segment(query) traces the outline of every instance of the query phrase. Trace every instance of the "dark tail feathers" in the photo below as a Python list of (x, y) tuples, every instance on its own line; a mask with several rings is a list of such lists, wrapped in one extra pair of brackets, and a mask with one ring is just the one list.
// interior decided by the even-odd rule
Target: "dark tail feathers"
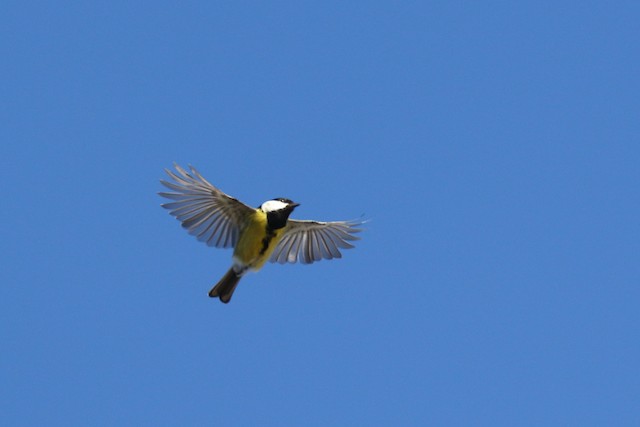
[(222, 278), (209, 292), (209, 297), (219, 297), (221, 302), (225, 303), (229, 302), (238, 283), (241, 277), (241, 276), (236, 273), (232, 267)]

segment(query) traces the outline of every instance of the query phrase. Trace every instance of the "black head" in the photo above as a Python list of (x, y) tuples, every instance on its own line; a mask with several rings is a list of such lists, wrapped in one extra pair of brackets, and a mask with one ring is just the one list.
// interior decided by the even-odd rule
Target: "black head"
[(260, 209), (267, 214), (268, 223), (270, 228), (277, 229), (284, 227), (290, 214), (299, 204), (285, 198), (276, 198), (265, 202), (261, 205)]

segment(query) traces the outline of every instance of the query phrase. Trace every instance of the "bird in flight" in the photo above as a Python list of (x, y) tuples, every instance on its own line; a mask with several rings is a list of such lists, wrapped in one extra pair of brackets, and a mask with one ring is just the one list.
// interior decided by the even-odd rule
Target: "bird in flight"
[(341, 249), (354, 248), (349, 242), (360, 239), (354, 235), (362, 230), (357, 227), (362, 224), (363, 220), (326, 222), (289, 219), (290, 214), (299, 204), (285, 198), (277, 198), (266, 201), (257, 208), (253, 208), (226, 194), (211, 184), (191, 165), (187, 171), (175, 163), (175, 171), (164, 169), (172, 181), (161, 180), (162, 185), (173, 191), (158, 194), (172, 201), (161, 205), (178, 219), (189, 233), (209, 246), (221, 248), (234, 248), (232, 267), (209, 292), (209, 297), (218, 297), (224, 304), (229, 302), (239, 281), (248, 271), (259, 271), (267, 261), (280, 264), (301, 262), (306, 265), (322, 259), (342, 258)]

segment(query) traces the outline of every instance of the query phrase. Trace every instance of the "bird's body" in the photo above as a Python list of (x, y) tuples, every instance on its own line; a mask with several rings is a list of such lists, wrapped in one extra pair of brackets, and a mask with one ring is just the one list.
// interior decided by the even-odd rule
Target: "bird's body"
[[(255, 210), (245, 227), (241, 232), (233, 253), (233, 265), (227, 273), (209, 292), (209, 297), (219, 297), (224, 303), (229, 301), (241, 277), (248, 271), (259, 271), (271, 255), (285, 231), (286, 225), (286, 217), (277, 224), (270, 224), (269, 215), (276, 215), (273, 213), (264, 211), (264, 205), (260, 208)], [(294, 209), (290, 208), (289, 212)]]
[(241, 277), (248, 271), (258, 271), (267, 261), (283, 263), (295, 263), (298, 259), (303, 263), (310, 263), (323, 259), (341, 258), (341, 254), (338, 248), (349, 248), (354, 247), (346, 241), (358, 239), (352, 234), (361, 231), (355, 227), (362, 223), (358, 221), (345, 221), (325, 222), (290, 220), (289, 215), (299, 204), (284, 198), (278, 198), (266, 201), (256, 210), (225, 194), (209, 183), (191, 166), (191, 174), (175, 164), (178, 174), (168, 170), (166, 172), (175, 182), (160, 181), (167, 187), (177, 192), (159, 194), (175, 201), (162, 205), (181, 221), (183, 226), (199, 239), (211, 246), (222, 247), (234, 247), (233, 265), (218, 283), (209, 292), (210, 297), (219, 297), (221, 301), (228, 303)]
[(249, 270), (257, 271), (264, 265), (274, 250), (276, 245), (282, 236), (284, 229), (271, 229), (268, 225), (267, 214), (257, 208), (254, 217), (247, 225), (238, 242), (234, 250), (233, 258), (235, 263), (242, 265), (246, 265)]

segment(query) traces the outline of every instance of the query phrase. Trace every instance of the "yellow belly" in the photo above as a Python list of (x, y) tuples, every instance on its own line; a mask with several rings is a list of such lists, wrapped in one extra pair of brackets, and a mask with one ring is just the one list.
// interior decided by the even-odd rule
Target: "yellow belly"
[(285, 228), (275, 230), (267, 231), (267, 218), (265, 213), (257, 209), (253, 219), (242, 232), (234, 251), (234, 261), (255, 271), (260, 269), (269, 258), (283, 234)]

